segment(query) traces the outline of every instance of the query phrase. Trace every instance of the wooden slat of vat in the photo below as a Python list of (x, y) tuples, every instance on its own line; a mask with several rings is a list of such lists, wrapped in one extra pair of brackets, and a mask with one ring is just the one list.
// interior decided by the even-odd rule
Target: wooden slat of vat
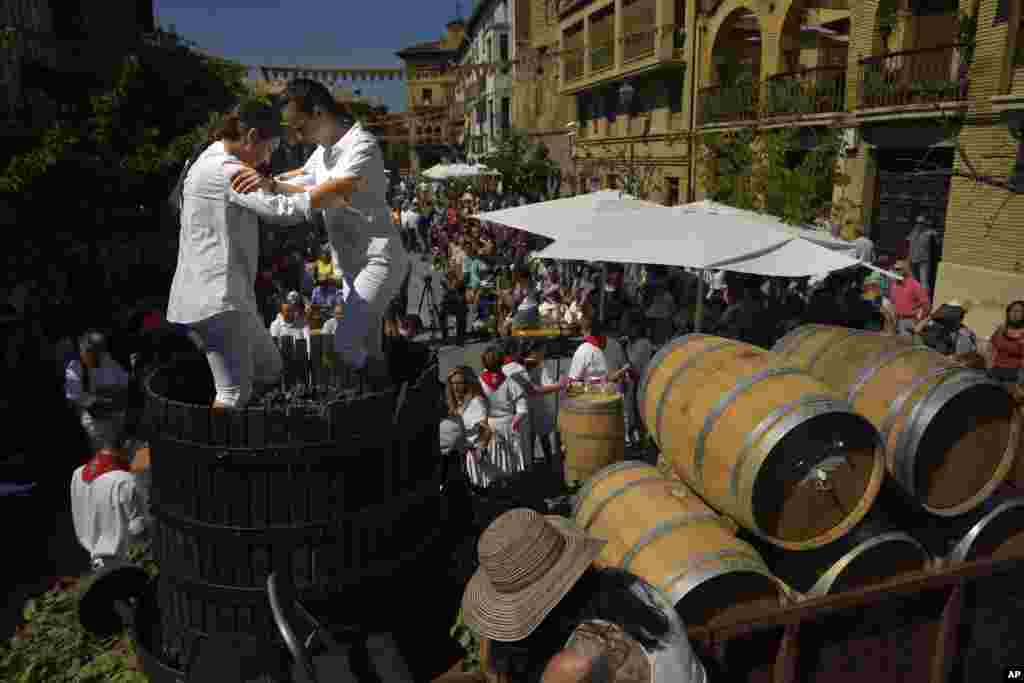
[(799, 674), (798, 664), (800, 655), (800, 645), (799, 641), (800, 625), (790, 625), (785, 627), (772, 675), (772, 683), (797, 683)]
[(306, 339), (300, 339), (295, 341), (295, 370), (299, 382), (305, 384), (310, 384), (309, 373), (309, 348)]
[(323, 337), (319, 334), (315, 334), (309, 338), (310, 374), (311, 382), (315, 387), (323, 383)]

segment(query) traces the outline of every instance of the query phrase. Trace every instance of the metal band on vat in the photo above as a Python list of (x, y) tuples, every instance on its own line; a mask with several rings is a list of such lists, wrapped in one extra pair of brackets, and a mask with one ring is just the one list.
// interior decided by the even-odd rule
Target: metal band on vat
[(865, 552), (881, 544), (896, 541), (911, 544), (921, 552), (926, 567), (930, 563), (931, 557), (925, 548), (915, 539), (904, 532), (888, 532), (873, 537), (852, 549), (835, 562), (815, 583), (805, 594), (810, 597), (818, 597), (826, 594), (830, 591), (832, 586), (849, 564)]
[(915, 345), (913, 346), (885, 351), (877, 355), (872, 359), (873, 364), (864, 370), (857, 378), (851, 387), (848, 393), (847, 399), (851, 404), (855, 402), (856, 397), (875, 374), (892, 362), (905, 355), (922, 350), (929, 350), (927, 346)]
[[(587, 532), (608, 504), (636, 487), (653, 482), (667, 482), (666, 478), (660, 476), (655, 476), (647, 477), (629, 482), (623, 485), (607, 497), (601, 500), (595, 507), (582, 527)], [(580, 520), (576, 519), (578, 525)]]
[(583, 501), (587, 499), (593, 492), (594, 487), (609, 476), (624, 470), (653, 467), (641, 461), (632, 460), (616, 463), (608, 466), (600, 470), (591, 477), (580, 490), (577, 495), (572, 515), (575, 519)]
[(677, 529), (695, 522), (717, 519), (718, 515), (712, 512), (697, 512), (678, 515), (659, 523), (654, 527), (643, 534), (639, 540), (624, 554), (621, 567), (625, 571), (629, 571), (636, 556), (651, 542)]
[(711, 345), (697, 352), (673, 372), (665, 386), (664, 390), (658, 398), (655, 414), (655, 428), (652, 434), (657, 444), (661, 449), (661, 426), (666, 400), (672, 388), (678, 379), (686, 372), (693, 368), (701, 358), (707, 354), (723, 348), (733, 346), (737, 343), (732, 340)]
[(731, 389), (728, 394), (722, 397), (706, 417), (703, 425), (697, 437), (694, 458), (694, 476), (698, 482), (702, 482), (702, 472), (706, 441), (716, 421), (735, 399), (765, 379), (796, 374), (807, 375), (804, 371), (794, 368), (783, 367), (766, 369), (742, 381)]
[(1009, 510), (1017, 508), (1024, 508), (1024, 498), (1004, 501), (987, 514), (975, 524), (971, 528), (955, 546), (946, 559), (950, 562), (964, 562), (973, 545), (984, 530), (995, 518)]
[[(729, 571), (745, 571), (765, 576), (781, 587), (781, 582), (769, 570), (760, 558), (749, 550), (737, 549), (728, 549), (701, 555), (687, 562), (675, 573), (666, 578), (663, 583), (665, 592), (674, 604), (703, 582)], [(692, 571), (717, 560), (723, 561), (723, 565), (707, 568), (702, 571)]]
[(826, 352), (834, 349), (839, 345), (845, 342), (858, 337), (864, 336), (867, 332), (859, 330), (847, 330), (846, 334), (837, 337), (830, 344), (826, 344), (816, 351), (812, 355), (808, 360), (805, 366), (806, 371), (810, 373), (812, 369)]
[(915, 379), (911, 385), (897, 396), (891, 405), (882, 423), (880, 431), (883, 445), (887, 446), (893, 428), (906, 403), (915, 392), (928, 382), (943, 375), (958, 373), (962, 368), (955, 366), (943, 365)]

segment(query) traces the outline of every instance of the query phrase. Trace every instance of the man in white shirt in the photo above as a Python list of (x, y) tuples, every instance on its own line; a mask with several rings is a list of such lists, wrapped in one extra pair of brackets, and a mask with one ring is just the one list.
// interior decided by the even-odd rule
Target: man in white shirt
[(864, 226), (857, 226), (857, 238), (852, 242), (854, 249), (854, 258), (866, 263), (873, 264), (875, 256), (875, 249), (873, 241), (866, 236)]
[(93, 568), (98, 569), (106, 565), (127, 560), (129, 544), (142, 537), (150, 523), (145, 494), (130, 467), (132, 455), (123, 448), (102, 449), (85, 465), (78, 467), (72, 475), (70, 485), (71, 508), (75, 532), (80, 544), (89, 553)]
[(132, 387), (132, 376), (108, 354), (106, 336), (92, 329), (79, 338), (79, 357), (68, 362), (65, 368), (65, 396), (75, 407), (94, 450), (113, 447), (119, 440), (126, 421), (126, 410), (118, 403)]
[(417, 233), (421, 215), (418, 211), (416, 202), (415, 201), (408, 204), (401, 215), (401, 222), (406, 248), (413, 251), (418, 249)]
[[(392, 222), (387, 203), (387, 182), (381, 151), (374, 136), (363, 128), (321, 83), (306, 79), (296, 79), (289, 84), (286, 95), (285, 119), (293, 142), (316, 143), (318, 147), (304, 166), (279, 176), (271, 190), (278, 193), (291, 194), (305, 192), (310, 175), (320, 191), (339, 194), (348, 198), (349, 206), (325, 210), (324, 217), (334, 259), (344, 277), (343, 295), (346, 314), (335, 335), (336, 350), (347, 363), (357, 369), (363, 369), (373, 360), (372, 374), (376, 377), (387, 377), (387, 364), (382, 347), (382, 318), (388, 303), (398, 292), (411, 262)], [(234, 190), (241, 192), (255, 190), (259, 183), (248, 174), (235, 179)]]

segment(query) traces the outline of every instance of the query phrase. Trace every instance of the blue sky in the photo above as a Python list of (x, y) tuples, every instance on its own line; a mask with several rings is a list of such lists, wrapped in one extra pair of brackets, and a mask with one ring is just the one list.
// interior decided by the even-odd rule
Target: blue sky
[[(410, 44), (439, 39), (445, 31), (445, 24), (455, 16), (457, 0), (189, 0), (155, 0), (157, 18), (161, 26), (168, 28), (173, 24), (177, 32), (209, 52), (250, 64), (329, 66), (344, 67), (393, 67), (402, 65), (394, 52)], [(350, 85), (367, 96), (381, 96), (392, 111), (403, 111), (406, 96), (404, 84), (398, 81), (361, 81)], [(467, 18), (471, 10), (472, 0), (462, 0), (462, 13)]]

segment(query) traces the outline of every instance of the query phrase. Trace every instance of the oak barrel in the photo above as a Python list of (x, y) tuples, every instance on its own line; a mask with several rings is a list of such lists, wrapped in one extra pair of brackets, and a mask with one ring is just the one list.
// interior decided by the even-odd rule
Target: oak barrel
[(878, 428), (885, 448), (887, 469), (896, 481), (934, 515), (959, 516), (980, 505), (1008, 475), (1016, 456), (1021, 421), (1009, 391), (987, 376), (925, 346), (915, 345), (905, 338), (831, 326), (809, 325), (795, 329), (778, 342), (774, 350), (782, 355), (786, 364), (802, 368), (841, 393), (852, 406)]
[(574, 510), (577, 525), (592, 535), (608, 541), (599, 559), (600, 563), (630, 571), (657, 588), (674, 605), (688, 626), (707, 624), (717, 618), (759, 613), (784, 601), (785, 588), (773, 577), (756, 551), (747, 543), (737, 539), (716, 513), (683, 484), (664, 478), (655, 467), (635, 460), (612, 465), (595, 474), (580, 491)]
[(661, 349), (650, 361), (640, 388), (640, 409), (645, 425), (661, 452), (661, 457), (708, 504), (767, 541), (792, 550), (810, 549), (834, 541), (852, 528), (868, 512), (884, 477), (884, 464), (875, 428), (829, 388), (801, 370), (780, 365), (777, 355), (748, 344), (706, 335), (692, 334), (678, 338)]
[(751, 542), (761, 553), (767, 565), (775, 575), (808, 598), (820, 597), (883, 582), (909, 572), (923, 571), (931, 567), (931, 557), (924, 545), (912, 535), (901, 529), (877, 510), (874, 510), (849, 533), (837, 541), (826, 546), (803, 552), (788, 551), (765, 543), (755, 538), (750, 538)]
[(562, 442), (565, 446), (564, 474), (566, 483), (584, 481), (597, 471), (611, 464), (625, 460), (625, 433), (623, 396), (619, 394), (584, 393), (576, 396), (563, 398), (560, 402), (558, 417), (558, 427)]
[[(160, 570), (159, 609), (161, 655), (169, 666), (181, 666), (196, 642), (215, 632), (245, 633), (277, 646), (279, 638), (266, 597), (266, 579), (271, 570), (288, 574), (305, 604), (335, 602), (345, 609), (331, 611), (350, 625), (379, 627), (381, 594), (428, 578), (435, 548), (446, 521), (446, 507), (440, 493), (442, 471), (437, 431), (442, 409), (440, 387), (433, 377), (403, 391), (355, 393), (320, 410), (252, 408), (221, 413), (209, 410), (209, 384), (178, 382), (179, 377), (203, 374), (197, 370), (169, 366), (155, 369), (146, 379), (146, 411), (152, 483), (153, 553)], [(454, 621), (458, 590), (448, 596)], [(436, 594), (444, 593), (443, 581), (437, 580)]]

